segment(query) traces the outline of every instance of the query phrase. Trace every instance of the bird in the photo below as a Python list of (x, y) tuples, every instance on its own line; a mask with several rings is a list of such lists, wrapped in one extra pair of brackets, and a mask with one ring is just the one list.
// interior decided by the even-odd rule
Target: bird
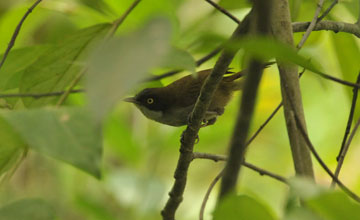
[[(163, 124), (178, 127), (189, 124), (188, 123), (190, 115), (194, 107), (203, 85), (206, 79), (211, 73), (212, 69), (207, 69), (199, 72), (195, 75), (187, 75), (175, 81), (164, 87), (150, 88), (145, 88), (133, 97), (124, 98), (124, 101), (133, 103), (143, 114), (147, 118)], [(227, 71), (216, 89), (212, 100), (203, 120), (202, 128), (203, 127), (214, 124), (218, 116), (223, 115), (226, 106), (230, 100), (234, 91), (240, 90), (242, 87), (242, 79), (244, 75), (244, 71), (235, 73), (230, 71)]]

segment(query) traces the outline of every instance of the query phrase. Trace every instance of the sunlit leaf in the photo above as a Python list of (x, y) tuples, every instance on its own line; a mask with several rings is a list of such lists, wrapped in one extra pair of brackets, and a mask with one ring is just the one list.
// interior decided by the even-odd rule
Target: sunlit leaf
[[(41, 55), (37, 59), (33, 64), (26, 68), (21, 79), (20, 90), (21, 93), (45, 93), (64, 90), (79, 72), (83, 66), (81, 62), (82, 55), (89, 49), (94, 41), (107, 32), (110, 26), (109, 24), (100, 24), (80, 30), (47, 50)], [(45, 105), (55, 101), (60, 97), (49, 97), (40, 99), (24, 98), (23, 100), (26, 107), (36, 107)]]
[(273, 215), (269, 210), (269, 208), (262, 204), (258, 201), (250, 197), (244, 195), (240, 196), (231, 195), (225, 198), (217, 207), (214, 212), (214, 220), (224, 220), (224, 219), (228, 220), (251, 219), (271, 220), (275, 219)]
[(101, 130), (91, 119), (90, 115), (85, 109), (79, 108), (65, 108), (63, 109), (38, 109), (23, 111), (1, 112), (1, 114), (4, 118), (13, 128), (30, 148), (44, 154), (63, 161), (83, 170), (98, 178), (100, 177), (101, 157), (102, 152), (101, 141)]
[(55, 219), (55, 213), (53, 208), (48, 204), (42, 200), (40, 199), (23, 199), (4, 206), (0, 208), (0, 220), (51, 220)]
[(89, 100), (91, 109), (97, 119), (101, 119), (117, 101), (118, 101), (135, 85), (149, 73), (151, 69), (163, 63), (170, 48), (170, 44), (171, 27), (168, 21), (163, 19), (156, 19), (141, 29), (126, 36), (115, 38), (106, 43), (94, 53), (90, 62), (89, 72), (87, 76), (87, 83)]

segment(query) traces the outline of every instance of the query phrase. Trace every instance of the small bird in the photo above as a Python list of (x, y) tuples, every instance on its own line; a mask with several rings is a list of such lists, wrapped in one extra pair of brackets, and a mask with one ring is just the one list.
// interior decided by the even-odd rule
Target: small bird
[[(190, 75), (183, 77), (164, 87), (154, 88), (146, 88), (133, 97), (126, 98), (124, 101), (132, 103), (148, 118), (163, 124), (174, 126), (181, 126), (186, 125), (199, 95), (203, 84), (210, 73), (211, 73), (212, 69), (209, 69), (198, 72), (196, 76)], [(203, 126), (214, 124), (218, 115), (224, 114), (224, 109), (230, 100), (234, 91), (242, 89), (242, 80), (239, 79), (245, 74), (242, 72), (234, 73), (228, 71), (223, 78), (215, 92), (212, 100), (203, 120)]]

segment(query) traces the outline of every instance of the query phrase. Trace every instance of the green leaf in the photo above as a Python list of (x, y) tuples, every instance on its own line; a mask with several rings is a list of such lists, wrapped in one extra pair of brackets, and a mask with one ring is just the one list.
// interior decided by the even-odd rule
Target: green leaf
[(170, 48), (171, 27), (169, 21), (162, 19), (156, 19), (141, 29), (122, 37), (113, 39), (107, 42), (98, 49), (93, 55), (90, 61), (89, 71), (87, 75), (87, 88), (89, 100), (89, 104), (93, 113), (97, 120), (101, 120), (111, 107), (147, 74), (154, 68), (159, 66), (165, 60)]
[(114, 12), (104, 0), (80, 0), (81, 3), (94, 10), (103, 14), (114, 14)]
[(23, 142), (21, 138), (13, 129), (4, 119), (0, 117), (0, 137), (1, 141), (0, 152), (0, 176), (6, 172), (13, 167), (18, 160), (25, 148), (25, 144)]
[(285, 44), (270, 38), (262, 37), (256, 37), (246, 37), (232, 43), (228, 44), (228, 48), (233, 50), (244, 49), (248, 53), (260, 59), (269, 60), (267, 59), (275, 58), (281, 61), (294, 63), (307, 69), (313, 72), (322, 74), (322, 72), (316, 68), (314, 64), (308, 59), (297, 53), (295, 49)]
[(349, 197), (342, 192), (334, 191), (330, 191), (310, 199), (306, 201), (307, 206), (315, 212), (321, 216), (328, 220), (334, 220), (355, 219), (360, 219), (360, 205), (350, 200)]
[(171, 49), (168, 54), (165, 58), (164, 62), (160, 65), (163, 67), (177, 69), (182, 69), (187, 70), (193, 73), (195, 73), (196, 66), (194, 58), (187, 52), (183, 50), (176, 48), (171, 48)]
[(38, 109), (23, 111), (0, 112), (4, 118), (22, 138), (27, 145), (32, 149), (44, 154), (63, 161), (83, 170), (98, 178), (100, 177), (100, 168), (102, 149), (101, 129), (92, 121), (89, 112), (82, 108), (65, 108), (63, 109)]
[[(41, 55), (37, 59), (33, 64), (26, 68), (20, 82), (20, 93), (45, 93), (64, 90), (79, 72), (82, 67), (82, 57), (91, 47), (93, 42), (101, 36), (104, 35), (111, 26), (110, 24), (99, 24), (80, 30), (47, 50)], [(43, 106), (56, 101), (60, 97), (49, 97), (40, 99), (22, 98), (26, 107), (36, 107)]]
[(258, 201), (248, 196), (244, 195), (240, 196), (230, 195), (222, 200), (214, 212), (214, 220), (224, 220), (224, 219), (228, 220), (251, 219), (271, 220), (275, 219), (273, 215), (269, 210), (269, 208), (262, 204)]
[[(37, 60), (39, 56), (49, 49), (50, 46), (41, 45), (41, 46), (27, 47), (13, 50), (10, 52), (3, 66), (0, 70), (0, 91), (3, 91), (11, 89), (18, 88), (20, 80), (26, 68)], [(0, 57), (4, 56), (2, 54)]]
[(4, 206), (0, 208), (0, 220), (51, 220), (55, 219), (55, 213), (53, 208), (48, 204), (47, 203), (40, 199), (23, 199)]

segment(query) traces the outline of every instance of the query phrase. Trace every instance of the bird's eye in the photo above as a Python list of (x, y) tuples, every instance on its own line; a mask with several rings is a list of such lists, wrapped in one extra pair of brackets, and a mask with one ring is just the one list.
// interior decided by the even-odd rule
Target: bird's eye
[(147, 101), (148, 104), (152, 104), (154, 101), (154, 99), (152, 98), (148, 98)]

